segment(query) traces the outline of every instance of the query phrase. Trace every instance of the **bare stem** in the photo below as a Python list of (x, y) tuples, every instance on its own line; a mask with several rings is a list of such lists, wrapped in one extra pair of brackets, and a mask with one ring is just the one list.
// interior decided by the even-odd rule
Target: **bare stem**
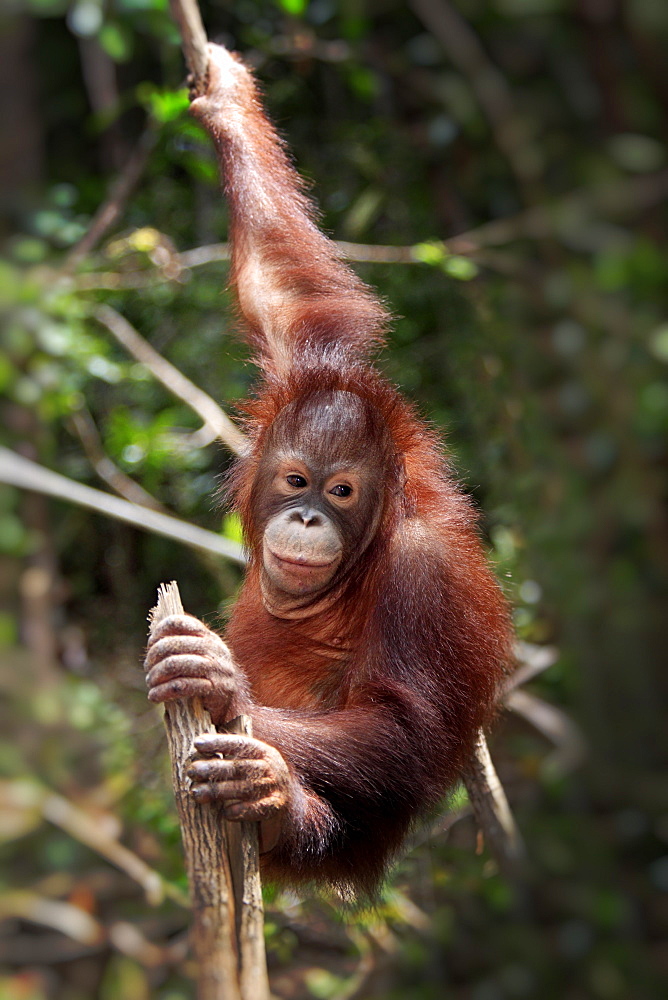
[(204, 422), (214, 430), (217, 436), (235, 454), (243, 453), (246, 439), (233, 422), (216, 402), (207, 394), (196, 386), (174, 366), (158, 353), (120, 313), (105, 304), (94, 309), (94, 316), (134, 358), (145, 366), (171, 393), (179, 398), (200, 416)]
[[(196, 803), (190, 794), (187, 768), (192, 759), (194, 740), (204, 733), (216, 733), (216, 728), (199, 698), (173, 702), (165, 706), (165, 723), (172, 766), (173, 785), (181, 827), (185, 858), (193, 904), (192, 942), (197, 961), (198, 1000), (269, 1000), (263, 936), (263, 917), (259, 869), (258, 831), (255, 823), (227, 823), (216, 803)], [(177, 585), (173, 582), (159, 587), (157, 604), (150, 614), (151, 630), (167, 615), (184, 612)], [(251, 735), (251, 720), (245, 716), (228, 725), (227, 730)]]
[(207, 38), (201, 18), (200, 12), (196, 0), (170, 0), (170, 11), (180, 30), (185, 61), (192, 78), (193, 88), (197, 94), (200, 95), (205, 92), (208, 69), (208, 48)]
[(162, 504), (135, 481), (124, 473), (111, 459), (104, 450), (99, 432), (89, 411), (83, 406), (71, 414), (71, 423), (80, 440), (90, 462), (100, 478), (104, 481), (120, 496), (132, 503), (167, 513)]
[(51, 496), (69, 503), (73, 503), (147, 531), (172, 539), (197, 549), (220, 556), (242, 565), (246, 563), (242, 546), (220, 535), (169, 515), (140, 506), (73, 480), (26, 458), (0, 445), (0, 482), (23, 489)]
[[(210, 717), (197, 698), (167, 704), (164, 717), (172, 768), (173, 784), (180, 824), (193, 908), (192, 944), (197, 960), (198, 990), (199, 1000), (241, 1000), (237, 977), (233, 886), (229, 860), (226, 826), (219, 808), (213, 804), (197, 804), (189, 793), (189, 781), (186, 772), (193, 755), (194, 740), (203, 734), (217, 732)], [(167, 615), (184, 613), (176, 583), (159, 587), (157, 605), (150, 614), (151, 632)]]
[(523, 844), (509, 805), (505, 792), (492, 761), (484, 734), (480, 731), (469, 769), (463, 777), (476, 821), (486, 840), (492, 854), (505, 874), (512, 876), (516, 874), (518, 865), (524, 856)]
[(156, 133), (152, 127), (148, 127), (144, 132), (121, 172), (111, 186), (108, 196), (96, 212), (88, 229), (81, 239), (72, 249), (67, 256), (63, 270), (66, 273), (72, 273), (82, 261), (97, 245), (104, 235), (120, 216), (135, 187), (143, 173), (156, 140)]

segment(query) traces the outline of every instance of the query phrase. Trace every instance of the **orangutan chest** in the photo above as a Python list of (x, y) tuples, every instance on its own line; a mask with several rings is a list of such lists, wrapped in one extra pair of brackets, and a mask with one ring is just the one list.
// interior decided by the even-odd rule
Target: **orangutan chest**
[(323, 711), (339, 707), (344, 704), (348, 693), (348, 657), (341, 651), (327, 647), (319, 649), (308, 643), (307, 648), (286, 644), (279, 658), (273, 648), (262, 649), (255, 643), (252, 649), (239, 649), (236, 644), (232, 651), (238, 664), (244, 671), (250, 683), (252, 696), (258, 703), (271, 707), (287, 709)]

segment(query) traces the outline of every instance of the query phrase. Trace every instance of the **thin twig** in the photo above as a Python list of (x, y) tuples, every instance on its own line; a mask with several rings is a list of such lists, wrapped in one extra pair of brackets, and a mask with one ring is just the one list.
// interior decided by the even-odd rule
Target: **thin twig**
[[(424, 264), (424, 259), (421, 253), (422, 244), (408, 245), (379, 245), (354, 243), (346, 241), (333, 241), (343, 256), (352, 261), (359, 263), (402, 264)], [(228, 242), (199, 246), (178, 255), (179, 264), (185, 269), (197, 267), (214, 262), (230, 260), (230, 246)], [(475, 255), (481, 251), (482, 247), (474, 245), (470, 236), (466, 236), (466, 243), (461, 251), (462, 255)], [(458, 237), (454, 237), (452, 241), (439, 243), (444, 255), (460, 251), (456, 249)], [(82, 277), (94, 280), (96, 275)]]
[(93, 313), (95, 317), (133, 357), (141, 363), (174, 395), (183, 401), (195, 412), (215, 431), (217, 437), (236, 455), (243, 453), (245, 445), (244, 435), (216, 402), (207, 394), (196, 386), (174, 366), (158, 353), (120, 313), (105, 304), (96, 308)]
[(519, 185), (526, 192), (529, 203), (536, 200), (535, 183), (541, 172), (541, 159), (535, 146), (530, 140), (524, 123), (516, 111), (512, 94), (505, 77), (492, 62), (475, 32), (449, 0), (410, 0), (413, 10), (431, 33), (438, 39), (452, 62), (468, 80), (489, 123), (499, 149), (506, 159)]
[(502, 699), (512, 691), (533, 679), (555, 664), (560, 656), (557, 648), (553, 646), (542, 646), (520, 641), (516, 641), (515, 646), (515, 654), (520, 665), (509, 677), (504, 686)]
[(86, 233), (68, 254), (62, 269), (63, 273), (72, 273), (82, 261), (98, 244), (104, 235), (120, 216), (129, 198), (143, 173), (156, 141), (156, 129), (150, 125), (145, 130), (123, 169), (111, 186), (108, 197), (97, 210)]
[(175, 276), (166, 274), (162, 269), (156, 269), (137, 270), (125, 272), (96, 271), (78, 274), (73, 283), (73, 287), (79, 291), (128, 291), (154, 287), (157, 283), (175, 281)]
[[(443, 252), (464, 255), (526, 239), (542, 239), (548, 236), (558, 236), (563, 229), (565, 220), (597, 215), (610, 216), (614, 218), (628, 218), (664, 200), (668, 192), (668, 168), (638, 178), (626, 179), (572, 191), (544, 204), (523, 211), (512, 216), (495, 220), (448, 238), (442, 242)], [(424, 263), (419, 251), (420, 245), (373, 245), (336, 241), (338, 249), (350, 259), (359, 262), (370, 262), (412, 264)], [(186, 269), (216, 261), (229, 259), (229, 243), (222, 242), (193, 248), (178, 255), (180, 263)]]
[(114, 838), (105, 832), (103, 826), (82, 810), (63, 797), (54, 793), (47, 793), (40, 805), (45, 818), (67, 832), (75, 839), (84, 844), (105, 858), (125, 873), (142, 887), (150, 904), (158, 905), (167, 894), (183, 902), (181, 895), (163, 882), (159, 874), (148, 866), (144, 861)]
[[(474, 257), (482, 266), (513, 275), (520, 273), (525, 264), (506, 257), (490, 256), (488, 248), (502, 247), (519, 240), (540, 240), (548, 237), (568, 242), (570, 231), (583, 226), (585, 220), (599, 216), (628, 219), (662, 201), (668, 193), (668, 171), (664, 170), (639, 178), (627, 179), (589, 189), (576, 190), (550, 202), (536, 206), (510, 217), (494, 220), (441, 242), (443, 253)], [(349, 260), (364, 263), (424, 265), (418, 245), (374, 245), (337, 241), (336, 245)], [(75, 286), (81, 291), (138, 289), (149, 287), (162, 280), (170, 280), (170, 276), (156, 269), (123, 273), (109, 272), (96, 272), (77, 275)], [(214, 262), (230, 260), (229, 243), (222, 242), (193, 248), (175, 255), (175, 262), (185, 271)]]
[(79, 438), (90, 462), (100, 478), (104, 481), (120, 496), (134, 504), (166, 513), (164, 506), (130, 477), (125, 474), (111, 459), (104, 450), (98, 430), (92, 417), (84, 406), (71, 414), (71, 423)]
[(668, 168), (643, 177), (622, 180), (574, 191), (550, 202), (535, 206), (513, 216), (492, 221), (447, 240), (446, 246), (452, 253), (464, 254), (480, 247), (501, 246), (517, 240), (540, 240), (548, 237), (563, 238), (573, 229), (582, 227), (593, 216), (602, 215), (618, 218), (628, 218), (664, 200), (668, 194)]
[(31, 890), (4, 891), (0, 903), (0, 919), (16, 918), (52, 928), (82, 944), (89, 945), (96, 945), (105, 940), (105, 934), (102, 925), (89, 914), (78, 906), (64, 901), (48, 899)]
[(174, 446), (177, 451), (185, 452), (208, 447), (217, 440), (217, 436), (211, 425), (205, 424), (197, 430), (190, 432), (182, 431), (175, 433), (174, 442)]
[(430, 825), (419, 829), (410, 840), (410, 847), (411, 851), (435, 839), (445, 837), (456, 824), (472, 815), (472, 806), (468, 803), (460, 808), (447, 810), (437, 817)]
[[(74, 942), (95, 949), (108, 942), (120, 953), (132, 958), (147, 968), (156, 968), (175, 963), (183, 958), (181, 943), (177, 942), (177, 946), (160, 947), (147, 939), (136, 925), (125, 921), (117, 921), (107, 927), (79, 906), (63, 900), (48, 898), (33, 890), (4, 891), (0, 904), (0, 919), (16, 918), (55, 930)], [(7, 960), (11, 954), (9, 950), (3, 958)]]
[(108, 939), (110, 944), (122, 954), (134, 960), (149, 969), (159, 968), (175, 964), (182, 961), (186, 957), (187, 946), (185, 941), (177, 938), (166, 946), (158, 946), (147, 938), (142, 932), (137, 925), (126, 921), (116, 921), (108, 927)]
[(555, 746), (555, 750), (543, 761), (543, 767), (546, 771), (561, 775), (568, 773), (580, 765), (585, 756), (585, 744), (579, 728), (567, 714), (557, 707), (524, 690), (513, 690), (506, 695), (504, 701), (506, 707), (523, 717)]

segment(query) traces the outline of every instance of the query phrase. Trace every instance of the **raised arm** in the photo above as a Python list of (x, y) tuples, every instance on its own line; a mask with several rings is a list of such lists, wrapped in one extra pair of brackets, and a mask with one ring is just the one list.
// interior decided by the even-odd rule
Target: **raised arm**
[(302, 181), (290, 163), (280, 139), (266, 118), (254, 79), (239, 57), (220, 46), (211, 45), (207, 94), (192, 101), (191, 110), (210, 133), (218, 153), (223, 184), (230, 208), (232, 255), (232, 276), (249, 336), (260, 353), (260, 361), (269, 369), (285, 375), (299, 346), (307, 342), (324, 349), (335, 343), (364, 354), (380, 340), (388, 318), (383, 306), (340, 258), (336, 246), (320, 232), (314, 221), (315, 210), (304, 193)]

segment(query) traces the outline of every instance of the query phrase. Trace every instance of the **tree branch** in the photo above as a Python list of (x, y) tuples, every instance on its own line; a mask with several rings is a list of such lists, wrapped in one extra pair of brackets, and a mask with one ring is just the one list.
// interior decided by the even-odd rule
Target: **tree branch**
[(95, 317), (133, 357), (141, 363), (173, 394), (184, 402), (201, 417), (204, 422), (214, 430), (217, 437), (236, 455), (243, 453), (245, 445), (244, 435), (222, 409), (210, 396), (196, 386), (174, 366), (159, 354), (120, 313), (105, 304), (92, 311)]
[(480, 731), (469, 770), (462, 776), (468, 793), (475, 819), (484, 836), (490, 850), (505, 875), (512, 877), (517, 874), (518, 865), (524, 859), (524, 846), (513, 816), (504, 790), (493, 764), (484, 734)]
[(137, 528), (155, 533), (208, 553), (212, 553), (242, 565), (246, 563), (242, 546), (220, 535), (163, 513), (145, 508), (77, 482), (27, 459), (0, 445), (0, 481), (19, 488), (49, 495), (63, 501), (85, 507), (97, 513), (120, 520)]
[(149, 125), (145, 130), (122, 170), (111, 186), (108, 197), (97, 210), (87, 231), (78, 243), (68, 253), (62, 270), (65, 274), (74, 272), (83, 259), (94, 249), (108, 230), (118, 219), (138, 182), (145, 168), (156, 141), (156, 130)]
[(193, 88), (197, 95), (205, 93), (208, 71), (208, 41), (196, 0), (170, 0), (170, 11), (179, 28), (186, 65), (192, 78)]
[(528, 721), (534, 728), (551, 742), (555, 748), (542, 763), (542, 767), (547, 771), (561, 775), (568, 773), (580, 765), (585, 755), (585, 744), (578, 726), (560, 709), (527, 691), (514, 689), (503, 698), (505, 706)]
[(105, 482), (120, 496), (134, 504), (166, 513), (164, 506), (117, 466), (104, 451), (98, 430), (88, 410), (82, 406), (78, 411), (74, 411), (71, 416), (71, 423), (80, 440), (90, 462), (100, 478)]
[[(572, 236), (587, 227), (591, 219), (601, 216), (616, 219), (628, 219), (664, 200), (668, 192), (668, 170), (662, 170), (638, 178), (626, 179), (600, 185), (595, 189), (578, 189), (553, 200), (530, 208), (515, 215), (491, 221), (439, 242), (445, 254), (455, 254), (475, 258), (482, 266), (514, 276), (525, 269), (526, 265), (506, 256), (502, 259), (489, 253), (489, 248), (503, 247), (516, 241), (552, 238), (566, 245), (572, 243)], [(351, 260), (360, 263), (424, 265), (419, 245), (374, 245), (337, 241), (340, 251)], [(96, 272), (77, 275), (74, 286), (80, 291), (138, 289), (151, 286), (160, 280), (170, 280), (172, 276), (161, 271), (138, 271), (128, 273)], [(175, 255), (174, 263), (185, 271), (214, 262), (230, 260), (229, 243), (222, 242), (193, 248)]]
[[(198, 1000), (269, 1000), (268, 985), (262, 928), (263, 920), (259, 867), (258, 829), (256, 823), (230, 823), (225, 820), (220, 805), (213, 803), (196, 803), (191, 795), (187, 770), (194, 753), (194, 740), (203, 734), (217, 731), (199, 698), (193, 698), (166, 704), (164, 716), (171, 761), (174, 790), (180, 822), (186, 865), (193, 904), (192, 942), (197, 961)], [(157, 604), (150, 614), (151, 632), (167, 615), (183, 613), (178, 587), (173, 583), (159, 587)], [(243, 716), (226, 726), (227, 731), (252, 735), (251, 720)]]
[[(139, 857), (114, 838), (106, 833), (100, 823), (90, 817), (87, 813), (56, 793), (46, 793), (41, 803), (42, 813), (47, 820), (65, 831), (71, 836), (105, 858), (139, 884), (143, 889), (150, 904), (156, 906), (160, 904), (166, 892), (173, 896), (157, 872), (152, 869)], [(183, 902), (178, 893), (178, 901)]]
[(542, 646), (517, 640), (515, 644), (515, 654), (520, 665), (509, 677), (504, 685), (502, 697), (504, 701), (512, 691), (528, 682), (548, 669), (557, 662), (559, 655), (558, 649), (553, 646)]

